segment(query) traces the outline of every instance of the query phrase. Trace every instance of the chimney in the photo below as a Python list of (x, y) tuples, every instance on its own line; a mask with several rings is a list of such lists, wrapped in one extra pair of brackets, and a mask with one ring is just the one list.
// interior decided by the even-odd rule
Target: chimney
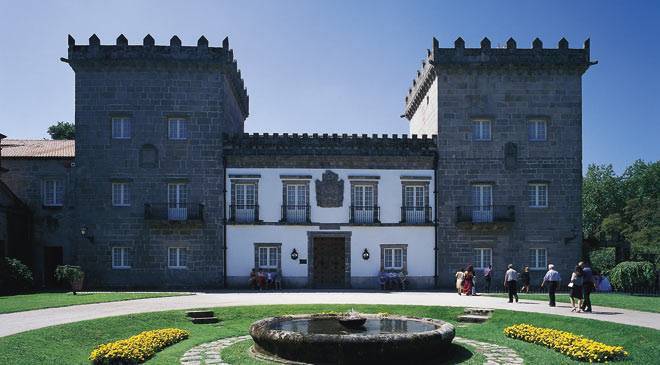
[(2, 167), (2, 140), (7, 137), (4, 134), (0, 133), (0, 175), (4, 172), (9, 171)]

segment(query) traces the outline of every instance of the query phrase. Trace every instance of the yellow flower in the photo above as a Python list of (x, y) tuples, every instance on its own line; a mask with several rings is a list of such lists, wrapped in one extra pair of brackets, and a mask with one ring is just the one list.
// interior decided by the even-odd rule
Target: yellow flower
[(157, 352), (168, 346), (181, 341), (189, 337), (189, 332), (187, 331), (174, 328), (163, 329), (143, 332), (129, 338), (120, 340), (97, 346), (90, 354), (89, 360), (96, 364), (125, 363), (142, 363), (151, 357)]

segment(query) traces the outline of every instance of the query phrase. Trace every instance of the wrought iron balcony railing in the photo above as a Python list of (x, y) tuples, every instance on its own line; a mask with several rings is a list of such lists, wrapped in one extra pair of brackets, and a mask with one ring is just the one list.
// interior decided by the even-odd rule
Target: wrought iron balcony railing
[(349, 222), (356, 224), (369, 224), (380, 223), (379, 214), (379, 206), (355, 206), (351, 205), (350, 208), (350, 213)]
[(457, 217), (456, 219), (457, 223), (486, 224), (486, 223), (515, 222), (515, 209), (513, 205), (488, 205), (484, 206), (457, 206)]
[(282, 222), (291, 223), (307, 223), (311, 222), (310, 211), (310, 205), (282, 205)]
[(199, 203), (146, 203), (144, 207), (144, 219), (151, 220), (183, 221), (204, 221), (204, 205)]
[(432, 208), (429, 206), (401, 206), (401, 222), (408, 224), (425, 224), (432, 223)]
[(246, 205), (238, 204), (236, 205), (230, 205), (230, 222), (237, 223), (248, 223), (255, 222), (259, 220), (259, 206), (255, 204), (253, 205)]

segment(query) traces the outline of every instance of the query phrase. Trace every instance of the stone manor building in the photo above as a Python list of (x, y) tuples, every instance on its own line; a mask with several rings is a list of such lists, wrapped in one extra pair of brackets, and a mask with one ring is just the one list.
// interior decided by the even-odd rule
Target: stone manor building
[(493, 48), (486, 37), (478, 48), (467, 48), (460, 37), (451, 48), (441, 48), (435, 38), (406, 94), (403, 115), (410, 124), (410, 135), (245, 134), (244, 125), (249, 113), (249, 98), (227, 38), (220, 47), (211, 47), (203, 36), (195, 46), (183, 46), (175, 35), (168, 46), (158, 46), (148, 34), (141, 45), (130, 45), (122, 34), (113, 45), (101, 45), (95, 34), (82, 46), (70, 37), (66, 62), (74, 72), (76, 141), (35, 141), (8, 139), (1, 141), (0, 236), (4, 256), (17, 256), (31, 265), (40, 284), (50, 284), (54, 266), (64, 263), (80, 265), (86, 273), (86, 287), (246, 287), (252, 268), (280, 272), (284, 288), (377, 288), (381, 272), (405, 272), (409, 288), (453, 287), (455, 271), (472, 263), (478, 270), (493, 264), (495, 285), (499, 285), (507, 264), (530, 267), (535, 281), (551, 262), (567, 274), (581, 255), (582, 104), (581, 77), (591, 64), (588, 39), (580, 49), (571, 49), (564, 38), (556, 48), (545, 48), (537, 38), (530, 49), (519, 49), (512, 38), (504, 48)]

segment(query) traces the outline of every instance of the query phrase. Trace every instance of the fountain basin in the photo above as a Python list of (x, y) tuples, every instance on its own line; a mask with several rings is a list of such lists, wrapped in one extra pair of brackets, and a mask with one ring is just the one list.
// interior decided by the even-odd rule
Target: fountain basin
[(449, 323), (433, 319), (398, 316), (364, 315), (366, 322), (359, 328), (349, 328), (340, 324), (341, 315), (330, 314), (312, 315), (308, 314), (267, 318), (253, 323), (250, 328), (250, 334), (255, 343), (254, 350), (259, 353), (292, 362), (320, 364), (340, 364), (375, 363), (384, 364), (443, 359), (455, 335), (455, 328)]

